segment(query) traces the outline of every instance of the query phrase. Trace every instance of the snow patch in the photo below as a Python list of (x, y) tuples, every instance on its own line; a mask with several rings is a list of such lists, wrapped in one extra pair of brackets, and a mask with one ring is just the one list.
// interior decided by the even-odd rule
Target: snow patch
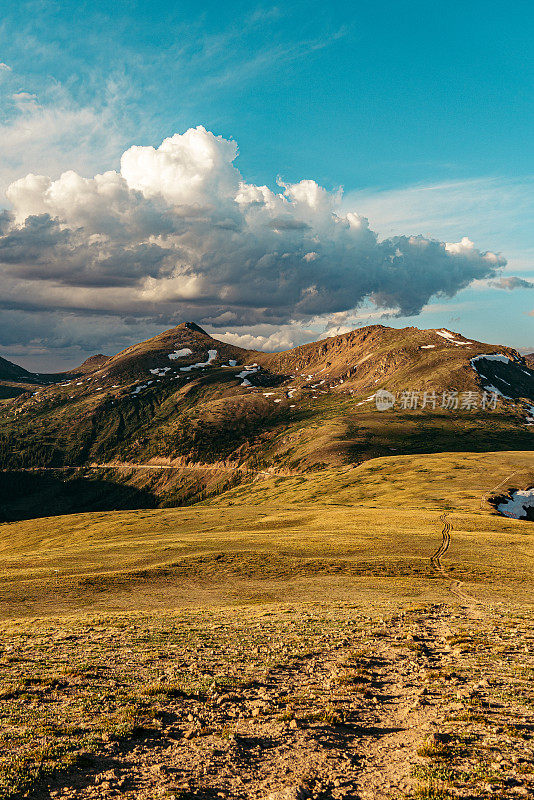
[(160, 368), (150, 369), (149, 372), (154, 375), (162, 377), (165, 377), (166, 373), (172, 369), (169, 367), (163, 367), (165, 368)]
[(182, 348), (184, 349), (177, 350), (167, 356), (171, 360), (175, 360), (192, 354), (193, 351), (189, 348)]
[(432, 344), (428, 344), (430, 345), (423, 345), (419, 348), (422, 349), (431, 349), (436, 347), (436, 345)]
[(260, 368), (258, 367), (257, 363), (253, 363), (255, 364), (249, 366), (245, 366), (241, 372), (236, 375), (236, 377), (242, 379), (241, 386), (250, 387), (252, 386), (251, 382), (250, 382), (247, 377), (258, 372)]
[(180, 371), (185, 372), (192, 371), (190, 370), (206, 367), (210, 365), (214, 361), (217, 356), (217, 350), (208, 350), (208, 357), (207, 361), (203, 362), (199, 362), (195, 364), (184, 367), (180, 367)]
[(513, 493), (511, 499), (497, 506), (497, 510), (504, 516), (516, 519), (526, 519), (526, 509), (534, 507), (534, 488), (524, 490), (519, 490)]
[(494, 386), (490, 384), (491, 385), (485, 385), (484, 388), (486, 392), (490, 392), (495, 394), (507, 400), (512, 400), (513, 398), (507, 396), (502, 393), (499, 389)]
[(145, 384), (138, 385), (135, 389), (131, 394), (131, 395), (135, 395), (139, 394), (142, 390), (147, 388), (149, 388), (147, 387), (153, 383), (152, 379)]
[[(484, 381), (488, 380), (487, 376), (480, 372), (477, 366), (477, 362), (481, 360), (492, 361), (508, 364), (512, 362), (512, 359), (502, 354), (484, 354), (476, 356), (470, 359), (471, 366)], [(502, 392), (492, 385), (484, 386), (486, 391), (491, 391), (496, 393), (504, 398), (509, 400), (513, 399), (502, 394)], [(507, 381), (499, 376), (495, 376), (495, 378), (510, 386), (511, 384)]]
[(440, 336), (457, 345), (468, 345), (472, 344), (472, 341), (456, 339), (454, 334), (449, 331), (445, 329), (435, 330), (435, 333)]
[(470, 361), (472, 365), (479, 360), (484, 359), (490, 361), (498, 361), (506, 364), (510, 363), (512, 359), (502, 354), (483, 354), (473, 357)]

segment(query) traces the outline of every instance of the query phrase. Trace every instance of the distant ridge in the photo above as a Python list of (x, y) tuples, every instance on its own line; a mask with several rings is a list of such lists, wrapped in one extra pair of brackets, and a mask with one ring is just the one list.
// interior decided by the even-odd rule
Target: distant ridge
[[(0, 467), (66, 466), (114, 462), (142, 464), (153, 459), (215, 465), (228, 462), (238, 466), (299, 470), (325, 465), (349, 464), (387, 454), (454, 451), (460, 448), (478, 452), (531, 448), (534, 419), (534, 368), (513, 348), (474, 341), (447, 329), (393, 328), (375, 324), (274, 354), (249, 350), (215, 339), (194, 322), (185, 322), (109, 357), (98, 353), (69, 373), (35, 376), (5, 361), (0, 363), (12, 379), (16, 374), (19, 397), (0, 403)], [(377, 413), (375, 394), (380, 388), (392, 394), (397, 403), (391, 413)], [(193, 478), (185, 476), (178, 493), (181, 498), (199, 497), (203, 491)], [(497, 398), (490, 414), (484, 404), (490, 394)]]
[(91, 372), (102, 367), (105, 362), (111, 357), (100, 353), (89, 357), (78, 367), (68, 370), (66, 374), (83, 374)]
[(23, 381), (34, 382), (38, 379), (36, 375), (13, 363), (1, 357), (0, 358), (0, 380), (17, 381)]

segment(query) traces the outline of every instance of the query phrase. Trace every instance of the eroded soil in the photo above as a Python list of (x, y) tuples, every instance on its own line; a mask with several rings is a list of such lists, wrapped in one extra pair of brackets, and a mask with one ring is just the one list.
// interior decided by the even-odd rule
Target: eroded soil
[(5, 627), (2, 640), (1, 745), (1, 797), (61, 798), (242, 798), (280, 800), (311, 798), (479, 797), (534, 797), (533, 748), (534, 626), (527, 612), (499, 607), (472, 611), (457, 605), (430, 605), (405, 610), (390, 617), (369, 616), (345, 604), (337, 606), (284, 606), (216, 611), (119, 616), (45, 623), (37, 621), (15, 628)]

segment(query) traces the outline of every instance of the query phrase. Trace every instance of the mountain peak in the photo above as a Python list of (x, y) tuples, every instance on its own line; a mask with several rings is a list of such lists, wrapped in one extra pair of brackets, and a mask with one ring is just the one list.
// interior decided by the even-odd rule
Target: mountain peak
[(110, 359), (110, 356), (99, 353), (89, 357), (78, 367), (68, 371), (68, 374), (80, 373), (81, 374), (94, 371), (102, 367), (104, 363)]
[(181, 328), (185, 328), (208, 336), (207, 332), (194, 322), (189, 321), (183, 323), (176, 327)]

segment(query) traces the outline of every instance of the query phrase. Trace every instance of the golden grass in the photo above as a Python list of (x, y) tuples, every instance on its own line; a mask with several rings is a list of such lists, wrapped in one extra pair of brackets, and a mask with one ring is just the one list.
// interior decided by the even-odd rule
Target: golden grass
[(509, 487), (524, 487), (534, 483), (534, 453), (527, 451), (505, 451), (485, 453), (455, 452), (432, 454), (400, 455), (375, 458), (358, 466), (312, 472), (296, 477), (279, 477), (252, 485), (243, 485), (212, 501), (210, 505), (221, 505), (229, 502), (278, 503), (310, 503), (344, 505), (359, 504), (418, 509), (464, 510), (476, 513), (492, 511), (486, 500), (492, 493), (505, 493)]
[[(532, 525), (491, 514), (483, 493), (500, 483), (524, 486), (534, 474), (534, 456), (530, 453), (453, 454), (382, 458), (348, 470), (330, 470), (293, 478), (276, 478), (231, 490), (214, 502), (187, 508), (80, 514), (0, 525), (0, 612), (4, 616), (38, 615), (105, 607), (121, 610), (274, 602), (307, 602), (326, 598), (338, 600), (405, 597), (440, 599), (449, 598), (447, 582), (433, 571), (428, 558), (441, 542), (439, 513), (449, 509), (453, 530), (452, 545), (443, 562), (451, 576), (473, 585), (482, 598), (509, 597), (526, 601), (532, 594), (534, 555)], [(518, 474), (507, 482), (506, 477), (516, 470)]]

